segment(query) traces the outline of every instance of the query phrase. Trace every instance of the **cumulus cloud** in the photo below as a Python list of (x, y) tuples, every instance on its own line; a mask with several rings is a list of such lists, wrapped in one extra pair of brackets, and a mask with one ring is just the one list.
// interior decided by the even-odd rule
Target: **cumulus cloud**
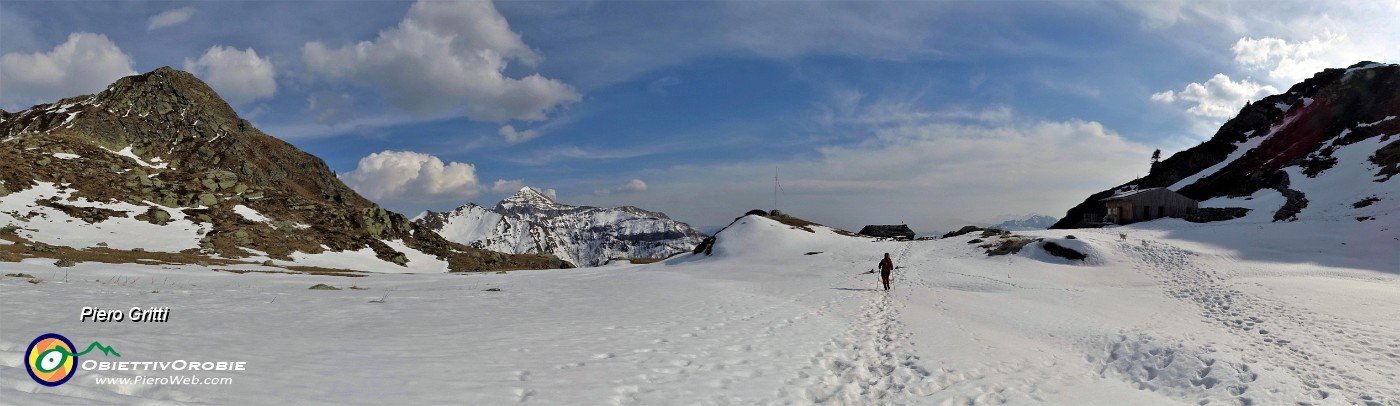
[(1259, 84), (1246, 79), (1235, 81), (1223, 74), (1217, 74), (1205, 83), (1191, 83), (1178, 93), (1168, 91), (1152, 95), (1151, 100), (1166, 103), (1184, 102), (1189, 105), (1186, 112), (1194, 116), (1212, 119), (1227, 119), (1232, 117), (1247, 103), (1279, 92), (1272, 86)]
[(182, 24), (190, 20), (194, 14), (195, 11), (193, 7), (183, 7), (180, 8), (168, 10), (153, 16), (148, 19), (148, 31), (151, 31), (162, 28), (170, 27)]
[(24, 53), (6, 53), (0, 56), (0, 103), (25, 107), (32, 103), (54, 101), (61, 98), (96, 92), (122, 77), (134, 74), (132, 58), (104, 35), (84, 32), (70, 34), (65, 42), (58, 45), (48, 52)]
[(339, 175), (345, 183), (366, 197), (385, 205), (401, 204), (430, 204), (434, 202), (447, 202), (458, 203), (478, 196), (482, 188), (478, 181), (474, 165), (455, 162), (444, 163), (439, 157), (416, 152), (388, 150), (368, 155), (360, 160), (355, 170)]
[(635, 178), (617, 187), (600, 189), (595, 190), (595, 195), (603, 196), (615, 193), (631, 193), (640, 192), (648, 190), (648, 186), (646, 182), (640, 179)]
[(507, 124), (500, 127), (499, 132), (509, 144), (514, 144), (526, 141), (534, 138), (540, 135), (538, 132), (532, 129), (528, 129), (523, 131), (518, 131), (511, 125)]
[(536, 74), (515, 78), (506, 76), (504, 72), (510, 60), (532, 66), (541, 59), (523, 41), (491, 3), (482, 1), (459, 2), (421, 1), (411, 6), (406, 17), (396, 27), (381, 31), (377, 39), (334, 48), (320, 42), (311, 42), (303, 45), (302, 56), (308, 69), (314, 74), (327, 79), (371, 83), (383, 89), (392, 104), (415, 114), (434, 114), (463, 109), (469, 118), (480, 121), (543, 120), (554, 110), (580, 100), (581, 96), (568, 84)]
[(1256, 39), (1249, 37), (1240, 38), (1232, 48), (1236, 62), (1247, 69), (1265, 73), (1277, 83), (1286, 86), (1310, 77), (1324, 69), (1348, 65), (1358, 61), (1343, 58), (1357, 58), (1350, 55), (1351, 40), (1344, 34), (1338, 35), (1327, 33), (1322, 36), (1303, 41), (1290, 42), (1279, 38), (1267, 37)]
[(512, 180), (498, 179), (491, 187), (491, 192), (502, 193), (511, 193), (518, 191), (526, 186), (526, 183), (522, 180), (518, 179)]
[(233, 104), (240, 105), (275, 95), (277, 89), (275, 68), (270, 58), (262, 58), (251, 48), (241, 51), (235, 48), (215, 45), (198, 59), (192, 60), (187, 58), (184, 62), (184, 69), (203, 79), (223, 97)]

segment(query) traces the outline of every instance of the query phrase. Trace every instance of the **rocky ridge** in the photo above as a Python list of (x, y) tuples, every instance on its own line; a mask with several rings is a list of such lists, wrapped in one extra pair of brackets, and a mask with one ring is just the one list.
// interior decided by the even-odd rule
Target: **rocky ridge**
[(1092, 195), (1072, 209), (1050, 228), (1078, 228), (1085, 215), (1102, 216), (1105, 210), (1099, 200), (1123, 190), (1169, 187), (1188, 197), (1201, 201), (1225, 197), (1246, 198), (1262, 190), (1275, 190), (1286, 200), (1273, 214), (1274, 221), (1293, 221), (1309, 203), (1308, 196), (1291, 185), (1303, 178), (1314, 178), (1338, 165), (1337, 151), (1350, 145), (1377, 140), (1375, 151), (1364, 158), (1372, 177), (1361, 182), (1388, 183), (1400, 170), (1400, 118), (1400, 65), (1369, 62), (1361, 62), (1347, 68), (1327, 69), (1293, 86), (1285, 93), (1269, 96), (1243, 107), (1238, 115), (1224, 124), (1212, 138), (1196, 146), (1177, 153), (1154, 165), (1146, 176)]
[[(451, 242), (425, 228), (360, 196), (341, 182), (322, 160), (264, 133), (242, 118), (207, 85), (189, 73), (167, 67), (121, 79), (97, 94), (74, 97), (13, 113), (0, 111), (0, 174), (0, 200), (37, 186), (54, 185), (66, 194), (33, 203), (57, 209), (92, 225), (110, 218), (130, 218), (160, 225), (175, 219), (191, 221), (199, 227), (198, 249), (185, 252), (196, 256), (238, 258), (259, 255), (286, 261), (296, 252), (311, 254), (369, 249), (388, 266), (407, 264), (409, 256), (389, 243), (410, 248), (447, 262), (452, 271), (558, 267), (560, 260), (543, 256), (490, 253)], [(16, 211), (0, 216), (23, 230), (35, 214)]]

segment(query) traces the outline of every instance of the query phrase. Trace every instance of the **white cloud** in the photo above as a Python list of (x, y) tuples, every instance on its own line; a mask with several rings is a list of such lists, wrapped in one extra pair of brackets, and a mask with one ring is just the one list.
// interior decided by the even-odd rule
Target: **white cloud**
[(1279, 92), (1275, 87), (1256, 83), (1247, 79), (1236, 81), (1224, 74), (1217, 74), (1203, 83), (1190, 83), (1178, 92), (1168, 90), (1151, 95), (1150, 100), (1172, 106), (1184, 107), (1184, 112), (1190, 121), (1189, 132), (1200, 138), (1211, 137), (1223, 123), (1236, 115), (1245, 104)]
[(635, 178), (619, 186), (608, 189), (598, 189), (594, 191), (595, 195), (603, 196), (615, 193), (634, 193), (648, 190), (648, 185), (645, 181)]
[(646, 191), (648, 188), (648, 186), (643, 180), (634, 178), (628, 182), (618, 188), (620, 191), (631, 192), (635, 192)]
[(131, 57), (124, 52), (104, 35), (82, 32), (70, 34), (65, 42), (55, 47), (50, 52), (23, 53), (4, 53), (0, 58), (0, 103), (25, 107), (32, 103), (51, 102), (62, 98), (97, 92), (121, 77), (135, 74)]
[(1337, 35), (1328, 33), (1321, 37), (1314, 37), (1306, 41), (1292, 42), (1272, 37), (1256, 39), (1249, 37), (1240, 38), (1232, 48), (1237, 63), (1247, 69), (1258, 72), (1265, 72), (1276, 84), (1287, 86), (1302, 81), (1327, 68), (1342, 67), (1359, 61), (1360, 56), (1353, 56), (1351, 51), (1352, 43), (1345, 34)]
[(1233, 117), (1245, 104), (1279, 92), (1274, 86), (1258, 84), (1246, 79), (1235, 81), (1224, 74), (1217, 74), (1203, 83), (1190, 83), (1173, 97), (1169, 94), (1163, 97), (1158, 97), (1161, 93), (1153, 95), (1152, 100), (1171, 103), (1179, 100), (1188, 104), (1187, 113), (1198, 117), (1224, 120)]
[(532, 129), (528, 129), (524, 131), (518, 131), (511, 125), (507, 124), (500, 127), (499, 132), (509, 144), (514, 144), (526, 141), (534, 138), (540, 135), (538, 132)]
[(383, 151), (368, 155), (360, 160), (356, 169), (339, 176), (345, 183), (366, 197), (385, 205), (392, 205), (397, 203), (420, 205), (436, 202), (460, 203), (479, 195), (482, 188), (478, 181), (474, 165), (456, 162), (445, 163), (436, 156), (408, 151)]
[(203, 79), (223, 97), (234, 105), (240, 105), (275, 95), (277, 89), (275, 68), (270, 58), (261, 58), (252, 48), (242, 51), (235, 48), (216, 45), (208, 49), (206, 53), (196, 60), (184, 59), (184, 69)]
[(544, 120), (553, 110), (580, 100), (581, 96), (568, 84), (536, 74), (515, 78), (503, 74), (510, 60), (533, 66), (540, 58), (510, 27), (505, 19), (489, 1), (453, 2), (421, 1), (414, 4), (397, 27), (381, 31), (377, 39), (333, 48), (319, 42), (306, 43), (301, 51), (304, 61), (311, 72), (327, 79), (345, 79), (373, 84), (383, 89), (391, 103), (412, 113), (425, 115), (463, 109), (468, 117), (479, 121)]
[[(1056, 121), (1025, 121), (1013, 116), (998, 122), (946, 119), (941, 111), (904, 111), (904, 117), (928, 117), (922, 121), (845, 127), (837, 131), (860, 133), (868, 139), (861, 143), (820, 148), (818, 156), (719, 164), (678, 166), (648, 177), (660, 179), (648, 187), (648, 192), (620, 199), (610, 195), (593, 198), (592, 204), (631, 204), (664, 210), (669, 214), (705, 225), (719, 225), (743, 211), (772, 206), (774, 166), (780, 167), (782, 190), (778, 204), (785, 212), (838, 227), (857, 229), (862, 225), (906, 222), (919, 231), (947, 230), (962, 223), (1008, 213), (1052, 212), (1066, 209), (1107, 186), (1124, 182), (1146, 173), (1152, 148), (1131, 142), (1097, 122), (1076, 120)], [(994, 108), (977, 116), (1003, 116), (1002, 108)], [(703, 190), (693, 187), (697, 183), (707, 185)]]
[(491, 187), (491, 192), (502, 193), (512, 193), (520, 190), (527, 185), (524, 181), (519, 179), (513, 180), (498, 179)]
[(152, 31), (157, 29), (175, 26), (185, 23), (191, 19), (195, 11), (194, 7), (182, 7), (165, 11), (149, 18), (148, 23), (148, 31)]

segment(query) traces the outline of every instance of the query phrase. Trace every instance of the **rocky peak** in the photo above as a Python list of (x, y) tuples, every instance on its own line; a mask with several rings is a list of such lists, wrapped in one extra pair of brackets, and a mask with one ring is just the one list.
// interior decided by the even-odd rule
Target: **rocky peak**
[(526, 186), (514, 194), (504, 199), (497, 204), (495, 211), (505, 213), (516, 213), (540, 215), (571, 209), (572, 206), (560, 205), (551, 198), (531, 187)]
[[(264, 132), (242, 119), (216, 92), (192, 74), (165, 67), (153, 71), (120, 79), (98, 94), (68, 98), (15, 113), (0, 114), (0, 136), (19, 148), (0, 148), (0, 196), (43, 182), (72, 185), (74, 197), (102, 203), (119, 202), (148, 208), (151, 213), (182, 212), (202, 229), (201, 251), (230, 258), (245, 257), (247, 247), (282, 260), (295, 252), (314, 253), (372, 248), (380, 259), (403, 265), (408, 259), (383, 241), (400, 241), (408, 247), (450, 262), (452, 270), (473, 270), (559, 266), (543, 256), (492, 256), (490, 262), (468, 248), (448, 241), (399, 214), (390, 212), (363, 198), (341, 182), (322, 160)], [(234, 210), (240, 206), (254, 210), (270, 221), (251, 221)]]

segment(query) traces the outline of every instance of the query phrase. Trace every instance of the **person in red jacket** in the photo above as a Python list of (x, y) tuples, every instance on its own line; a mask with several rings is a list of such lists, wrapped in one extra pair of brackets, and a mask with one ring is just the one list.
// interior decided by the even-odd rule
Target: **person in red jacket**
[(894, 268), (894, 265), (889, 253), (885, 253), (883, 258), (879, 264), (879, 268), (881, 272), (881, 276), (885, 290), (890, 290), (890, 279), (891, 273)]

